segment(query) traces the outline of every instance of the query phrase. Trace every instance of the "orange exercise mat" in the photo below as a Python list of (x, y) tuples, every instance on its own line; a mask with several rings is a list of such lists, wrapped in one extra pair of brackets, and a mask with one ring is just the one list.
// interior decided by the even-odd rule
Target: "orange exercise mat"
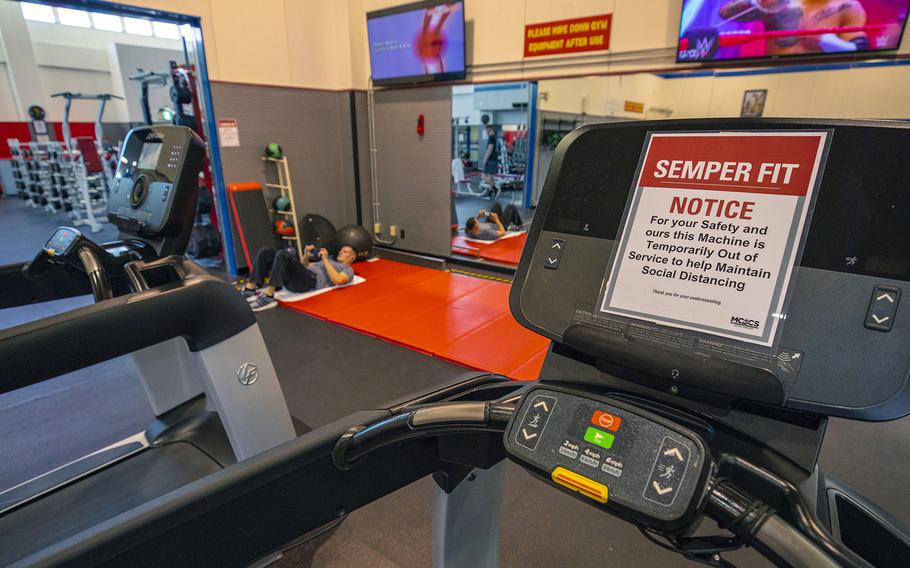
[(511, 315), (508, 305), (509, 285), (503, 283), (385, 260), (354, 264), (355, 272), (366, 279), (362, 284), (341, 288), (306, 299), (281, 305), (418, 351), (476, 369), (502, 374), (517, 380), (536, 380), (549, 344), (548, 340), (520, 326)]
[(485, 243), (469, 241), (464, 236), (456, 236), (452, 238), (451, 248), (453, 252), (470, 256), (477, 256), (486, 260), (513, 265), (518, 265), (522, 251), (527, 240), (527, 232), (518, 236)]

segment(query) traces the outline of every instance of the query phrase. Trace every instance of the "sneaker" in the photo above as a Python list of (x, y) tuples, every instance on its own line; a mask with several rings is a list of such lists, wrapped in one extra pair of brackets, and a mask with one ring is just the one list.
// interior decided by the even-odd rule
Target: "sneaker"
[(253, 312), (257, 312), (262, 311), (276, 307), (278, 305), (277, 301), (274, 297), (263, 294), (260, 294), (256, 296), (254, 301), (250, 302)]
[(240, 294), (249, 302), (254, 301), (257, 295), (257, 290), (251, 290), (245, 286), (240, 290)]

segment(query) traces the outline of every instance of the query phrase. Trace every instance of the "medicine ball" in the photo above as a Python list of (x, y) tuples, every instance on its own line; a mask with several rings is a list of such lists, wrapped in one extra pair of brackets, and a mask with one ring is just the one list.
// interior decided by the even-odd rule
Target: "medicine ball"
[(274, 203), (274, 207), (276, 211), (288, 211), (291, 205), (288, 197), (282, 196), (276, 199)]
[(265, 156), (269, 158), (277, 159), (281, 159), (283, 156), (283, 151), (280, 145), (276, 143), (269, 143), (266, 147), (265, 152)]
[(337, 254), (337, 251), (344, 246), (351, 246), (357, 254), (358, 261), (368, 258), (372, 252), (372, 238), (368, 231), (359, 225), (348, 225), (338, 230), (333, 239), (333, 253)]
[(302, 245), (314, 245), (317, 249), (327, 247), (337, 231), (334, 226), (327, 218), (314, 214), (306, 214), (299, 222), (301, 241)]
[(276, 235), (292, 237), (295, 233), (293, 224), (283, 220), (275, 221), (275, 231)]

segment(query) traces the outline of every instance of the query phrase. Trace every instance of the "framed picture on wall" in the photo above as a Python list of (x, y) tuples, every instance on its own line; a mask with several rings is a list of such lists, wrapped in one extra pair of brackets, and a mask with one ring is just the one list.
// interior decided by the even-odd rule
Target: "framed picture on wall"
[(767, 95), (766, 88), (761, 90), (745, 90), (742, 104), (741, 113), (741, 117), (762, 117)]

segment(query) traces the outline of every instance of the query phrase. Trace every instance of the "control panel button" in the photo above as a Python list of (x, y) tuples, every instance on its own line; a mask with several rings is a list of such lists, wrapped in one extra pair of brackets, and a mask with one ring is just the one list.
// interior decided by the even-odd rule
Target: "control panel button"
[(615, 437), (614, 435), (589, 426), (585, 432), (584, 439), (587, 442), (596, 445), (605, 449), (610, 449), (614, 443)]
[(901, 294), (901, 290), (899, 288), (887, 286), (876, 286), (871, 297), (865, 320), (865, 328), (872, 330), (886, 332), (891, 330), (896, 313)]
[(601, 428), (615, 432), (618, 431), (622, 422), (622, 418), (609, 413), (601, 411), (595, 411), (590, 422), (595, 425)]
[(609, 460), (605, 460), (601, 467), (602, 471), (617, 478), (621, 477), (623, 471), (621, 468), (611, 464)]
[(556, 398), (549, 396), (539, 396), (534, 397), (534, 398), (528, 407), (518, 429), (515, 439), (518, 444), (530, 450), (535, 450), (556, 404)]
[(651, 474), (643, 494), (646, 499), (666, 507), (671, 506), (676, 498), (677, 490), (681, 485), (688, 465), (689, 457), (689, 450), (685, 445), (669, 437), (665, 437), (652, 467)]
[(603, 503), (608, 502), (609, 491), (607, 486), (562, 467), (556, 467), (550, 475), (553, 481), (583, 495), (588, 498)]
[(565, 246), (565, 239), (552, 239), (551, 243), (545, 255), (544, 266), (546, 268), (554, 270), (558, 268)]

